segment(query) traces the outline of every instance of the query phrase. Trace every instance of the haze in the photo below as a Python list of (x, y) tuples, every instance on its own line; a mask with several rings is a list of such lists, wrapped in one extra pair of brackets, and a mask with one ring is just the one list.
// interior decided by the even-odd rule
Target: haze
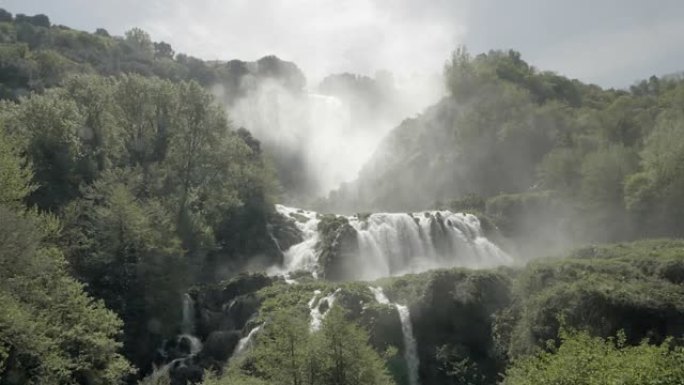
[(130, 27), (139, 27), (149, 32), (153, 39), (168, 41), (177, 52), (183, 52), (208, 60), (238, 58), (249, 61), (270, 54), (295, 62), (302, 68), (311, 83), (330, 73), (349, 72), (372, 75), (379, 69), (390, 69), (397, 75), (440, 73), (447, 56), (459, 44), (466, 44), (473, 53), (496, 48), (515, 49), (524, 53), (527, 60), (540, 68), (551, 69), (569, 77), (609, 87), (626, 87), (639, 79), (681, 71), (679, 64), (684, 61), (684, 46), (678, 43), (684, 31), (684, 6), (677, 0), (653, 2), (634, 0), (576, 1), (572, 2), (533, 0), (514, 2), (499, 0), (439, 0), (427, 2), (416, 0), (353, 0), (342, 2), (333, 0), (259, 1), (236, 0), (232, 1), (205, 0), (189, 2), (178, 0), (162, 1), (12, 0), (3, 0), (0, 5), (15, 13), (46, 13), (55, 23), (92, 31), (100, 26), (119, 36)]

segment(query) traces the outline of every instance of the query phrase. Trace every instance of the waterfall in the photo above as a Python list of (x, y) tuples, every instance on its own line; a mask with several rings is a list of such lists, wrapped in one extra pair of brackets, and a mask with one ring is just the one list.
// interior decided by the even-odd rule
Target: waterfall
[(246, 350), (253, 345), (253, 340), (256, 333), (260, 330), (262, 325), (258, 325), (251, 330), (248, 335), (240, 339), (234, 350), (233, 354), (231, 355), (231, 359), (234, 357), (238, 357), (243, 354)]
[[(310, 324), (310, 331), (315, 332), (319, 330), (322, 324), (324, 318), (327, 313), (332, 307), (334, 303), (336, 295), (340, 292), (339, 287), (337, 290), (325, 297), (318, 299), (321, 293), (321, 290), (315, 290), (314, 295), (308, 303), (310, 310), (311, 321)], [(327, 302), (327, 308), (321, 313), (320, 307), (324, 301)]]
[(191, 296), (187, 293), (183, 294), (182, 311), (181, 333), (177, 338), (177, 344), (185, 344), (189, 349), (189, 355), (193, 356), (200, 352), (202, 348), (202, 343), (199, 338), (194, 335), (195, 331), (195, 303)]
[(376, 302), (380, 303), (381, 304), (389, 305), (390, 303), (389, 299), (388, 299), (384, 293), (384, 290), (380, 287), (375, 287), (369, 286), (369, 288), (373, 294), (375, 298)]
[[(404, 345), (404, 359), (405, 359), (408, 371), (409, 383), (411, 385), (418, 385), (419, 383), (418, 379), (419, 359), (417, 351), (417, 345), (413, 333), (409, 310), (407, 306), (394, 303), (393, 305), (397, 310), (400, 319)], [(369, 287), (375, 298), (378, 303), (387, 305), (391, 304), (381, 287)]]
[[(273, 150), (276, 169), (281, 173), (298, 178), (302, 183), (298, 186), (283, 186), (291, 188), (298, 188), (314, 197), (324, 196), (342, 183), (352, 181), (369, 158), (384, 136), (403, 116), (388, 121), (372, 119), (354, 120), (348, 103), (336, 97), (306, 91), (300, 92), (293, 92), (274, 82), (263, 82), (231, 106), (229, 113), (236, 125), (247, 127), (263, 144), (264, 148)], [(292, 170), (293, 164), (299, 166), (295, 174)]]
[(192, 335), (195, 330), (195, 316), (194, 301), (188, 293), (185, 293), (183, 297), (182, 306), (182, 317), (181, 330), (183, 334)]
[[(456, 213), (444, 210), (413, 213), (378, 213), (367, 216), (350, 216), (346, 218), (356, 232), (358, 254), (353, 264), (354, 270), (352, 278), (362, 280), (372, 280), (383, 277), (423, 272), (431, 269), (456, 267), (485, 268), (512, 264), (514, 259), (485, 237), (478, 218), (472, 214)], [(272, 269), (271, 273), (282, 273), (300, 270), (306, 270), (315, 274), (319, 267), (318, 254), (316, 244), (320, 238), (317, 229), (319, 221), (317, 213), (276, 204), (277, 212), (291, 219), (302, 232), (304, 240), (286, 250), (282, 268)]]
[(407, 306), (396, 304), (395, 305), (400, 317), (405, 348), (404, 356), (407, 364), (409, 377), (409, 385), (418, 385), (418, 376), (419, 360), (416, 341), (413, 334), (409, 310)]
[(289, 207), (277, 204), (276, 209), (279, 213), (287, 218), (294, 220), (297, 227), (302, 233), (304, 240), (301, 242), (292, 246), (284, 252), (284, 258), (283, 269), (279, 267), (273, 267), (268, 271), (272, 274), (283, 274), (292, 271), (303, 270), (313, 272), (315, 279), (318, 265), (318, 256), (315, 247), (318, 241), (318, 234), (317, 227), (319, 222), (317, 213), (313, 212)]

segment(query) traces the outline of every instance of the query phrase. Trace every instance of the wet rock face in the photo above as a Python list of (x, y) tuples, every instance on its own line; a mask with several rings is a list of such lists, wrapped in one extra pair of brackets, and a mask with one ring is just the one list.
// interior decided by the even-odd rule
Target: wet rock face
[(175, 361), (170, 367), (169, 369), (170, 385), (183, 385), (202, 382), (203, 378), (204, 370), (199, 361), (193, 358), (188, 358), (190, 359)]
[(320, 238), (316, 247), (319, 253), (319, 276), (331, 281), (339, 281), (352, 279), (354, 270), (358, 256), (358, 247), (357, 232), (349, 223), (348, 219), (344, 217), (328, 216), (324, 216), (317, 227), (320, 234)]
[(167, 371), (173, 385), (183, 385), (201, 382), (204, 370), (208, 368), (218, 370), (223, 367), (234, 351), (245, 331), (254, 326), (249, 323), (257, 314), (261, 304), (255, 292), (271, 284), (277, 279), (261, 274), (242, 274), (226, 282), (193, 288), (189, 294), (193, 303), (196, 336), (185, 334), (169, 340), (158, 350), (155, 360), (156, 367)]
[[(448, 353), (450, 360), (456, 362), (466, 359), (473, 363), (471, 375), (479, 376), (485, 373), (497, 373), (504, 369), (505, 359), (497, 352), (493, 331), (495, 315), (510, 305), (510, 282), (507, 277), (491, 271), (471, 272), (460, 270), (434, 272), (420, 301), (413, 304), (411, 308), (415, 336), (417, 340), (421, 366), (420, 370), (422, 383), (453, 384), (453, 378), (449, 378), (441, 369), (442, 364), (434, 352), (443, 351)], [(497, 383), (497, 377), (487, 377), (483, 383)]]
[(370, 342), (373, 347), (380, 352), (386, 351), (390, 347), (396, 347), (402, 355), (404, 350), (403, 338), (400, 319), (396, 308), (391, 305), (387, 304), (385, 305), (377, 305), (366, 307), (362, 312), (360, 316), (360, 322), (369, 332)]
[(205, 342), (202, 354), (207, 358), (215, 362), (226, 362), (230, 357), (241, 337), (240, 332), (233, 330), (231, 331), (215, 331), (211, 332)]
[(279, 213), (274, 213), (269, 220), (269, 230), (276, 242), (280, 250), (284, 252), (292, 246), (303, 241), (303, 235), (300, 229), (295, 225), (296, 218), (289, 218)]
[(200, 337), (205, 340), (214, 331), (220, 331), (241, 330), (247, 322), (258, 310), (260, 303), (255, 293), (259, 290), (272, 284), (275, 279), (262, 274), (241, 274), (226, 282), (205, 286), (195, 289), (193, 295), (196, 299), (196, 307), (198, 314), (198, 322), (197, 329)]

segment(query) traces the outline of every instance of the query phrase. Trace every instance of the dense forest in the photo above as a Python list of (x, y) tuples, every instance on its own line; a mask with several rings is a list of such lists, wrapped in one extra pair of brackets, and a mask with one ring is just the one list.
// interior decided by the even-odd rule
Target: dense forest
[[(672, 384), (684, 382), (684, 241), (684, 168), (684, 79), (677, 75), (648, 78), (627, 90), (605, 89), (532, 67), (514, 50), (473, 55), (458, 47), (444, 69), (448, 96), (391, 131), (354, 181), (341, 186), (327, 196), (296, 198), (302, 160), (266, 145), (246, 127), (235, 127), (226, 111), (265, 78), (295, 92), (305, 92), (307, 80), (296, 65), (269, 55), (257, 61), (208, 62), (179, 53), (137, 28), (115, 37), (103, 29), (90, 33), (52, 24), (47, 16), (15, 14), (0, 9), (0, 304), (0, 384), (290, 384), (294, 385), (395, 384)], [(391, 105), (392, 89), (386, 73), (375, 79), (351, 74), (331, 74), (318, 86), (320, 92), (354, 102), (353, 110), (369, 116)], [(364, 275), (372, 231), (392, 226), (406, 239), (395, 242), (405, 250), (372, 251), (389, 274)], [(286, 199), (307, 203), (320, 211), (355, 215), (321, 214), (279, 206)], [(427, 249), (437, 264), (413, 268), (411, 254)], [(289, 264), (294, 252), (317, 259), (315, 266)]]

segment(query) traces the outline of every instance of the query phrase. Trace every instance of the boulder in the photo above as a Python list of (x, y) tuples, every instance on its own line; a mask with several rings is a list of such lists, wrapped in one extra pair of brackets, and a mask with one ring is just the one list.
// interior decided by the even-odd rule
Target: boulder
[(210, 334), (206, 340), (202, 351), (202, 355), (211, 360), (222, 362), (226, 362), (230, 357), (240, 339), (240, 332), (235, 330), (230, 331), (215, 331)]

